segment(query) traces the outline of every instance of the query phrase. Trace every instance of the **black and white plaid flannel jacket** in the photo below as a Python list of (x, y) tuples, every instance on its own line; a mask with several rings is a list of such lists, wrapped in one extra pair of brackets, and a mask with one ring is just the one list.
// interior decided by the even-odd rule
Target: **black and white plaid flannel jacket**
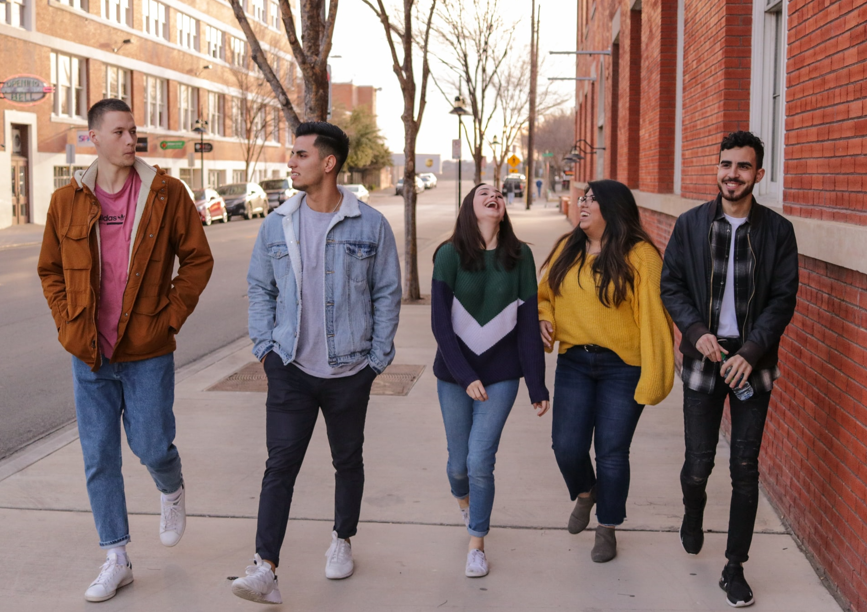
[[(710, 295), (710, 330), (718, 329), (723, 296), (725, 288), (731, 239), (732, 227), (724, 215), (721, 205), (712, 224), (709, 236), (712, 264)], [(735, 237), (734, 254), (735, 258), (734, 273), (735, 308), (738, 325), (742, 329), (747, 316), (753, 289), (755, 262), (750, 243), (750, 218), (738, 228)], [(713, 362), (705, 358), (700, 360), (684, 355), (683, 360), (682, 379), (686, 387), (695, 391), (709, 394), (714, 392), (716, 383), (723, 380), (720, 373), (721, 364)], [(778, 366), (772, 368), (753, 370), (749, 378), (749, 382), (757, 394), (771, 391), (775, 380), (780, 377)]]

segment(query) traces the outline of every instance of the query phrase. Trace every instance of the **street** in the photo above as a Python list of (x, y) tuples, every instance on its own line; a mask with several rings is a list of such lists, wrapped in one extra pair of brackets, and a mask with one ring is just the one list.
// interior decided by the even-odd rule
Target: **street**
[[(69, 356), (57, 342), (56, 332), (36, 273), (39, 245), (0, 249), (0, 346), (8, 347), (0, 364), (0, 460), (30, 443), (74, 421), (75, 417)], [(180, 368), (246, 335), (247, 331), (246, 273), (252, 248), (261, 220), (247, 221), (236, 216), (228, 225), (217, 223), (205, 229), (215, 260), (213, 275), (195, 311), (185, 324), (177, 338), (178, 348), (175, 354), (175, 367)], [(418, 194), (418, 245), (420, 251), (451, 229), (454, 219), (455, 181), (441, 181), (438, 188)], [(386, 215), (394, 230), (403, 263), (403, 200), (390, 189), (371, 195), (371, 204)], [(464, 181), (463, 194), (471, 188), (471, 182)], [(427, 294), (429, 287), (422, 286), (422, 292)]]

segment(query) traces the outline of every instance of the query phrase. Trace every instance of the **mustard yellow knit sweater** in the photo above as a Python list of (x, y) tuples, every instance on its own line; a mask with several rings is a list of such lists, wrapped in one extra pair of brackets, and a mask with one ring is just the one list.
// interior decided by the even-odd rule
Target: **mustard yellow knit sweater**
[[(635, 289), (627, 294), (627, 299), (617, 307), (606, 307), (599, 301), (591, 268), (593, 256), (589, 256), (578, 275), (573, 265), (560, 286), (560, 294), (555, 297), (548, 283), (548, 272), (550, 265), (544, 270), (538, 289), (539, 318), (554, 325), (553, 339), (559, 342), (559, 354), (576, 345), (593, 344), (613, 350), (626, 364), (641, 367), (641, 373), (634, 397), (639, 404), (654, 405), (662, 401), (672, 389), (674, 377), (674, 364), (672, 322), (661, 301), (660, 286), (662, 259), (650, 244), (642, 242), (635, 245), (627, 258), (635, 271)], [(562, 251), (565, 240), (552, 259), (552, 264)]]

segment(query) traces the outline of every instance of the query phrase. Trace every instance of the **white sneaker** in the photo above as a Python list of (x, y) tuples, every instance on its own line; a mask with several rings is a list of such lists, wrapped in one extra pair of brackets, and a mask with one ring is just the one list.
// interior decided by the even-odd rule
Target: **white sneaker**
[(469, 507), (465, 508), (460, 509), (463, 521), (466, 527), (469, 528), (470, 513), (469, 508)]
[(325, 572), (326, 578), (331, 579), (343, 579), (352, 575), (354, 571), (354, 564), (352, 556), (351, 544), (347, 540), (338, 538), (336, 530), (332, 534), (332, 542), (326, 554), (327, 560)]
[(489, 572), (485, 552), (477, 549), (473, 549), (468, 552), (465, 573), (466, 577), (481, 577), (486, 576)]
[(171, 547), (177, 545), (184, 533), (186, 520), (185, 507), (185, 490), (182, 484), (179, 498), (173, 502), (167, 500), (165, 495), (161, 494), (160, 540), (164, 546)]
[(246, 567), (246, 577), (240, 577), (233, 581), (232, 590), (233, 594), (243, 599), (264, 604), (282, 604), (282, 598), (278, 586), (277, 578), (268, 564), (264, 563), (258, 553), (254, 555), (254, 565)]
[(91, 584), (85, 593), (85, 600), (93, 602), (100, 602), (110, 599), (115, 596), (118, 589), (133, 582), (132, 566), (128, 561), (124, 564), (118, 562), (118, 557), (116, 553), (110, 553), (107, 557), (105, 562), (102, 566), (98, 577)]

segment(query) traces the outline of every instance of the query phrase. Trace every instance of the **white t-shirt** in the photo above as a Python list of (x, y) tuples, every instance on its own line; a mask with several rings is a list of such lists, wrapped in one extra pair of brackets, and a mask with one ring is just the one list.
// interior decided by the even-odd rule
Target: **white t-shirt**
[(736, 314), (735, 301), (735, 282), (734, 278), (735, 254), (735, 239), (738, 228), (746, 222), (747, 218), (737, 218), (724, 214), (726, 219), (732, 227), (725, 284), (717, 333), (718, 338), (736, 338), (740, 336)]

